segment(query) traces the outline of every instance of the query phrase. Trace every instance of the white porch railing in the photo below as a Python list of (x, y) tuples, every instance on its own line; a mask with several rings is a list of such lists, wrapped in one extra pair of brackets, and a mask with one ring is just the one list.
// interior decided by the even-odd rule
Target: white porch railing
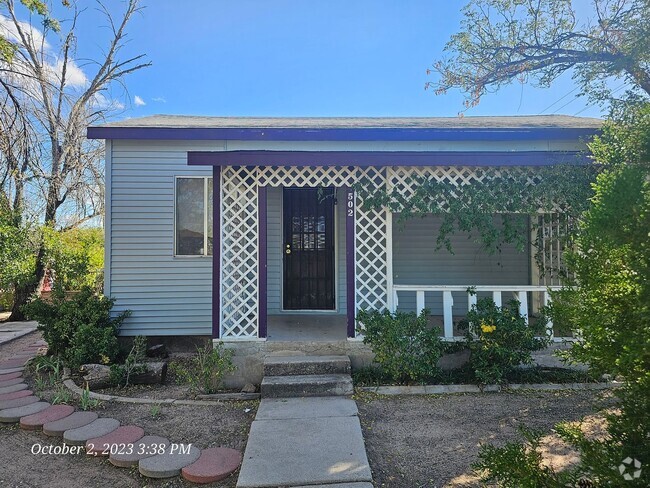
[[(418, 315), (426, 308), (425, 299), (425, 294), (429, 292), (442, 293), (443, 325), (443, 336), (445, 340), (452, 340), (456, 339), (453, 332), (453, 309), (454, 303), (452, 292), (465, 292), (467, 296), (467, 307), (469, 311), (477, 302), (477, 293), (491, 293), (493, 301), (497, 306), (501, 307), (504, 293), (512, 293), (512, 297), (519, 301), (519, 312), (528, 322), (528, 292), (542, 292), (542, 303), (545, 307), (552, 301), (548, 290), (556, 290), (562, 288), (558, 286), (512, 285), (499, 286), (493, 285), (469, 286), (453, 285), (392, 285), (392, 311), (396, 311), (398, 304), (398, 292), (414, 292), (416, 299), (416, 310)], [(554, 338), (553, 323), (549, 320), (547, 327), (547, 332), (552, 340)], [(473, 290), (471, 294), (468, 289)]]

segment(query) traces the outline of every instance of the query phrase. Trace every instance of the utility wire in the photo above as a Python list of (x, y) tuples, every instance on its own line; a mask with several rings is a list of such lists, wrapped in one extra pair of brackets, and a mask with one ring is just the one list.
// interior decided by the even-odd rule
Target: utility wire
[[(561, 101), (573, 93), (581, 87), (578, 86), (551, 104), (539, 113), (540, 115), (542, 114)], [(573, 101), (575, 100), (570, 100)]]

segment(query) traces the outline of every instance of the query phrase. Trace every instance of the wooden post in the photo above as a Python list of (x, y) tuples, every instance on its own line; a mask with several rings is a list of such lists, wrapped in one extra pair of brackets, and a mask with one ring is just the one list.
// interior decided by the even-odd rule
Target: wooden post
[[(554, 338), (554, 330), (553, 326), (554, 326), (552, 321), (549, 317), (547, 324), (547, 332), (550, 339), (553, 340)], [(543, 302), (545, 307), (550, 305), (552, 300), (552, 299), (548, 290), (543, 291)]]
[(495, 304), (497, 307), (501, 307), (502, 305), (502, 296), (501, 291), (493, 291), (493, 300)]
[(524, 316), (526, 324), (528, 324), (528, 305), (527, 292), (525, 291), (519, 291), (518, 294), (519, 307), (519, 311), (520, 315)]
[(416, 306), (417, 314), (420, 315), (420, 313), (424, 310), (425, 306), (425, 292), (423, 291), (417, 291), (416, 294)]
[(452, 311), (453, 303), (453, 299), (451, 291), (443, 291), (443, 303), (444, 325), (444, 337), (449, 338), (453, 337), (453, 316)]

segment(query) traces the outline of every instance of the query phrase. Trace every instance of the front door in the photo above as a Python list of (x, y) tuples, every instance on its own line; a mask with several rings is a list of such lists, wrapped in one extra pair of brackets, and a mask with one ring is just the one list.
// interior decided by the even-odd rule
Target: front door
[(331, 310), (335, 309), (334, 278), (334, 190), (330, 188), (285, 188), (283, 192), (284, 223), (283, 266), (283, 305), (285, 310)]

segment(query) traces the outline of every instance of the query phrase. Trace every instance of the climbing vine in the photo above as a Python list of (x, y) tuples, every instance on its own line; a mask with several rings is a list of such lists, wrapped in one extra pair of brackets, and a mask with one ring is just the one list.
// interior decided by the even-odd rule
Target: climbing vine
[[(522, 252), (526, 249), (532, 232), (536, 260), (541, 273), (560, 273), (559, 269), (550, 269), (546, 254), (569, 245), (577, 229), (578, 216), (587, 208), (592, 192), (591, 185), (595, 180), (597, 169), (594, 165), (576, 164), (559, 164), (534, 168), (526, 167), (496, 167), (471, 169), (477, 175), (468, 182), (457, 184), (447, 178), (437, 178), (432, 175), (411, 174), (386, 188), (378, 188), (369, 181), (359, 181), (355, 188), (365, 209), (388, 208), (397, 215), (398, 222), (431, 214), (442, 216), (436, 241), (436, 251), (445, 248), (453, 254), (451, 236), (456, 233), (467, 233), (482, 245), (488, 253), (500, 252), (503, 244), (513, 244)], [(560, 267), (557, 260), (552, 267)], [(552, 224), (552, 232), (547, 231)]]

